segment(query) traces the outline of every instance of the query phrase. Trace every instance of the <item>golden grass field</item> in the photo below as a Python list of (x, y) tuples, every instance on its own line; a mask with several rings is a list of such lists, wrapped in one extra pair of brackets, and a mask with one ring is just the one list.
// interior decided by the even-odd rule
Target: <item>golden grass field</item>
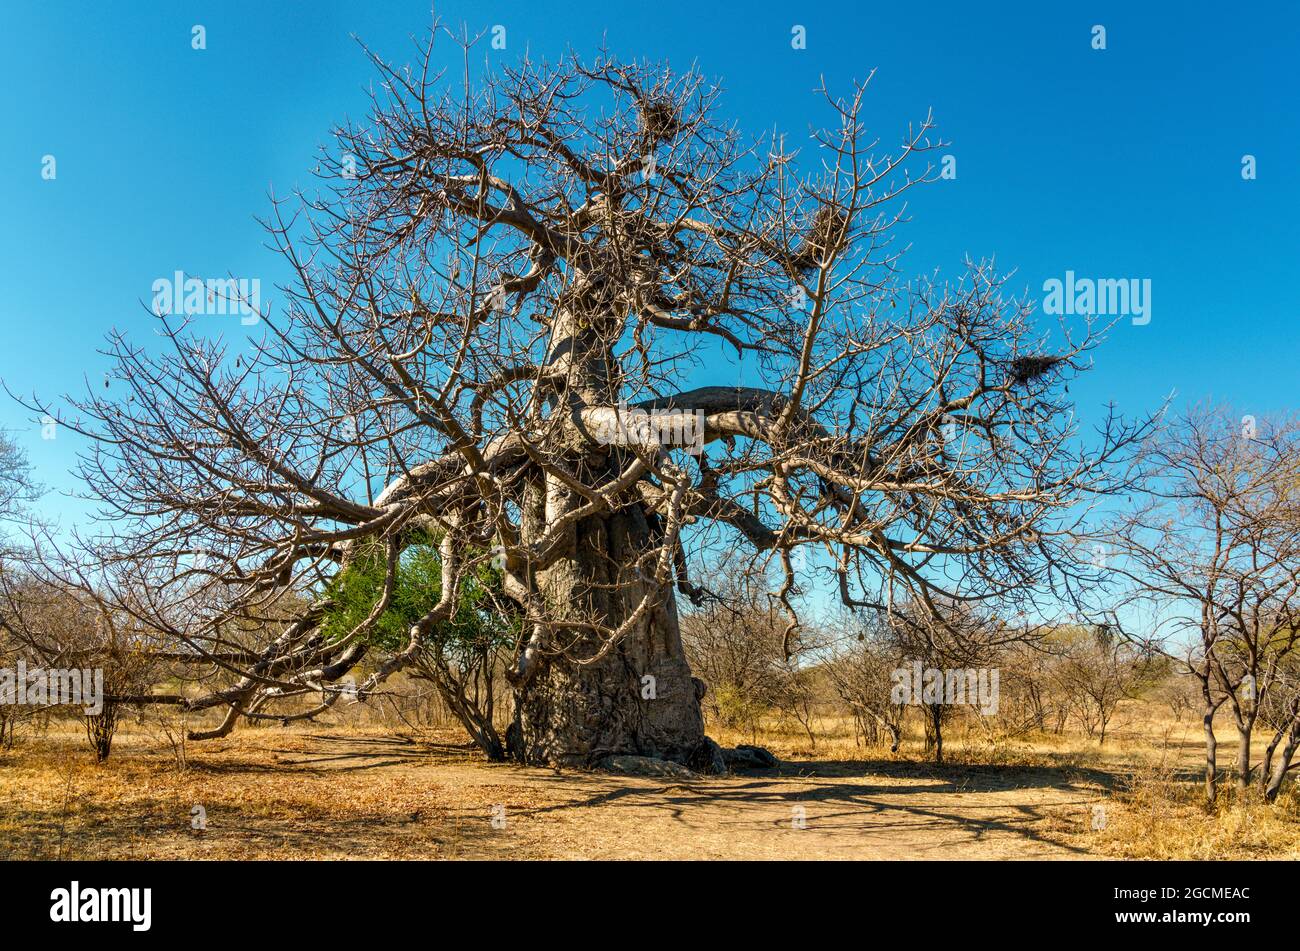
[[(927, 764), (915, 737), (897, 754), (855, 746), (846, 723), (821, 722), (815, 749), (805, 736), (768, 729), (754, 736), (711, 731), (724, 745), (757, 740), (783, 759), (781, 768), (725, 777), (658, 779), (487, 763), (456, 731), (419, 731), (334, 722), (239, 730), (224, 740), (188, 744), (183, 763), (159, 729), (126, 721), (108, 763), (95, 765), (74, 722), (22, 737), (16, 749), (0, 751), (0, 857), (8, 859), (484, 859), (1006, 859), (1300, 857), (1300, 802), (1290, 788), (1275, 807), (1227, 802), (1211, 816), (1199, 805), (1199, 724), (1166, 722), (1135, 709), (1127, 726), (1103, 747), (1074, 734), (997, 745), (973, 736), (950, 738), (947, 766)], [(1097, 805), (1104, 806), (1104, 828), (1093, 828)], [(197, 805), (206, 817), (206, 829), (194, 829)], [(1226, 730), (1220, 756), (1232, 759)]]

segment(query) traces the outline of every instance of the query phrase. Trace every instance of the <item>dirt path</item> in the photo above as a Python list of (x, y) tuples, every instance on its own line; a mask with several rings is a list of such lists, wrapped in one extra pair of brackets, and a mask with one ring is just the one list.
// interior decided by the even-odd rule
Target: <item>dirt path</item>
[(566, 858), (737, 859), (1067, 858), (1083, 854), (1053, 833), (1061, 812), (1075, 812), (1083, 824), (1094, 796), (1081, 789), (1044, 785), (1031, 774), (958, 786), (948, 778), (919, 771), (833, 764), (811, 764), (766, 774), (678, 783), (626, 777), (563, 779), (516, 770), (511, 777), (512, 791), (556, 799), (553, 804), (517, 809), (507, 832), (518, 838), (526, 854)]
[[(1089, 814), (1106, 777), (1076, 770), (976, 767), (939, 768), (892, 762), (805, 762), (748, 775), (685, 781), (544, 770), (486, 763), (465, 749), (399, 737), (251, 731), (193, 753), (189, 770), (178, 772), (156, 753), (120, 749), (107, 767), (60, 765), (61, 757), (23, 756), (4, 764), (5, 796), (0, 801), (0, 855), (11, 857), (371, 858), (756, 859), (1085, 858)], [(207, 829), (194, 831), (195, 806), (201, 806)]]

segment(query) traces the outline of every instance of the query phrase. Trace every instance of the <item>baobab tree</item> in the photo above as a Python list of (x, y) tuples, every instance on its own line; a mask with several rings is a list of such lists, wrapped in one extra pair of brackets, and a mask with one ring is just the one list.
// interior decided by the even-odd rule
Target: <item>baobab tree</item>
[[(799, 151), (778, 138), (750, 140), (720, 118), (720, 89), (697, 74), (602, 56), (445, 77), (435, 68), (437, 32), (413, 68), (371, 57), (380, 77), (367, 120), (340, 128), (320, 159), (320, 189), (276, 202), (266, 226), (293, 275), (254, 353), (202, 336), (184, 316), (158, 317), (168, 349), (157, 354), (112, 336), (113, 386), (72, 401), (75, 411), (27, 401), (95, 441), (82, 473), (114, 526), (87, 554), (102, 574), (155, 592), (147, 622), (178, 645), (170, 657), (212, 686), (202, 697), (165, 697), (190, 709), (224, 708), (223, 723), (197, 737), (227, 733), (241, 716), (266, 717), (284, 701), (312, 699), (306, 717), (334, 702), (341, 677), (360, 670), (359, 698), (417, 659), (454, 612), (464, 580), (490, 562), (515, 618), (507, 672), (514, 700), (504, 754), (532, 764), (589, 765), (614, 752), (657, 756), (709, 769), (720, 761), (701, 724), (701, 690), (682, 653), (677, 600), (707, 598), (708, 580), (692, 573), (695, 554), (707, 546), (771, 568), (788, 643), (799, 637), (795, 599), (811, 567), (824, 572), (845, 605), (881, 608), (907, 598), (1017, 599), (1083, 571), (1069, 541), (1079, 499), (1112, 486), (1109, 466), (1144, 430), (1109, 416), (1085, 448), (1062, 390), (1100, 337), (1092, 322), (1035, 330), (1031, 302), (1008, 298), (993, 267), (974, 263), (957, 283), (905, 279), (893, 240), (906, 190), (933, 177), (926, 155), (938, 146), (929, 116), (884, 151), (862, 124), (865, 83), (840, 99), (825, 91), (811, 101), (828, 120)], [(368, 632), (390, 603), (405, 549), (414, 537), (437, 540), (440, 594), (395, 650), (378, 650)], [(329, 578), (376, 549), (387, 569), (374, 609), (344, 632), (322, 636)], [(305, 593), (302, 613), (250, 642), (244, 622), (291, 591)]]

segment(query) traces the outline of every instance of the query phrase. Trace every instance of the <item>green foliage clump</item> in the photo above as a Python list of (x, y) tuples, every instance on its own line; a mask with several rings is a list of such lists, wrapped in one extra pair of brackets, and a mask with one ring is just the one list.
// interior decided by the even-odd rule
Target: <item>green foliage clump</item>
[[(466, 551), (463, 557), (477, 563), (463, 578), (453, 616), (436, 626), (427, 637), (429, 644), (449, 653), (480, 651), (509, 643), (518, 622), (500, 613), (502, 576), (479, 551)], [(369, 645), (392, 652), (405, 648), (411, 628), (437, 605), (441, 598), (441, 562), (438, 540), (426, 532), (413, 536), (399, 557), (393, 595), (387, 608), (363, 636)], [(320, 626), (328, 641), (340, 640), (365, 621), (382, 597), (387, 569), (383, 545), (373, 545), (360, 554), (327, 583), (324, 594), (332, 602)]]

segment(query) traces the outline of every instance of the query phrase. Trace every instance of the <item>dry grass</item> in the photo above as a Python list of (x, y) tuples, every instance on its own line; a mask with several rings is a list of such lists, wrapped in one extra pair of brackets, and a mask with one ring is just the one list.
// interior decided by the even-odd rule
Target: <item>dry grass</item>
[(1252, 788), (1243, 796), (1236, 788), (1232, 777), (1222, 777), (1215, 807), (1207, 810), (1200, 773), (1192, 773), (1167, 756), (1152, 753), (1126, 775), (1107, 809), (1105, 826), (1096, 836), (1097, 847), (1106, 854), (1126, 858), (1203, 860), (1207, 859), (1300, 858), (1300, 800), (1293, 785), (1287, 788), (1273, 805), (1264, 804), (1258, 788)]
[[(922, 762), (920, 737), (909, 736), (901, 753), (857, 746), (847, 722), (816, 722), (816, 745), (797, 727), (768, 722), (757, 734), (711, 731), (725, 745), (757, 741), (782, 757), (783, 768), (744, 776), (665, 780), (488, 764), (453, 731), (417, 732), (344, 723), (241, 730), (224, 740), (189, 746), (187, 766), (160, 733), (128, 724), (107, 764), (95, 766), (71, 724), (0, 753), (0, 858), (278, 858), (282, 859), (415, 858), (1005, 858), (1300, 856), (1300, 804), (1289, 790), (1276, 808), (1227, 802), (1211, 816), (1198, 806), (1197, 742), (1149, 710), (1133, 710), (1125, 726), (1103, 747), (1079, 735), (993, 740), (977, 729), (951, 732), (943, 767)], [(205, 809), (207, 830), (191, 828), (194, 806)], [(1094, 806), (1105, 806), (1105, 828), (1092, 829)], [(491, 822), (504, 809), (505, 828)]]
[[(141, 735), (120, 736), (110, 762), (97, 766), (82, 753), (74, 734), (52, 734), (37, 748), (10, 754), (3, 766), (4, 805), (0, 807), (0, 854), (17, 858), (252, 858), (257, 857), (346, 858), (354, 851), (368, 855), (376, 837), (389, 842), (375, 857), (404, 858), (438, 855), (444, 842), (434, 828), (450, 824), (449, 817), (439, 815), (437, 824), (419, 823), (420, 814), (437, 815), (437, 806), (416, 773), (393, 769), (364, 782), (349, 782), (347, 760), (312, 755), (318, 745), (310, 734), (286, 732), (275, 736), (262, 729), (190, 753), (190, 767), (181, 769), (167, 751), (149, 747)], [(443, 752), (431, 745), (416, 749), (398, 739), (360, 736), (354, 737), (361, 750), (370, 744), (381, 761), (429, 763), (466, 756), (459, 751)], [(196, 805), (207, 813), (207, 831), (192, 828)], [(401, 829), (402, 836), (383, 834)]]

